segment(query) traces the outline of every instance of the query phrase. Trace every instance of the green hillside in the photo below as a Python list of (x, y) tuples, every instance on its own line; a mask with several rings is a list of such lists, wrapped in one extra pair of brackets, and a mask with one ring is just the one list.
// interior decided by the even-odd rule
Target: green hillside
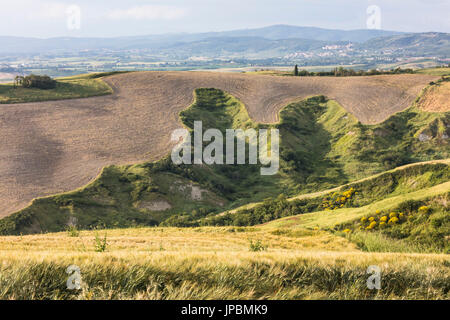
[[(434, 186), (376, 201), (364, 206), (342, 208), (334, 210), (324, 210), (285, 217), (263, 224), (266, 228), (313, 229), (322, 229), (339, 233), (355, 243), (362, 249), (367, 251), (420, 252), (450, 253), (450, 248), (448, 236), (450, 232), (450, 190), (450, 182), (449, 181)], [(277, 201), (278, 208), (282, 207), (284, 203)], [(284, 204), (286, 213), (289, 205)]]
[[(161, 224), (183, 226), (196, 225), (209, 220), (216, 214), (248, 203), (261, 201), (267, 198), (286, 197), (329, 189), (409, 163), (450, 158), (450, 150), (447, 138), (450, 134), (450, 113), (424, 113), (414, 106), (377, 125), (363, 125), (334, 101), (328, 100), (324, 96), (313, 97), (287, 106), (280, 113), (280, 123), (272, 125), (254, 123), (249, 117), (242, 103), (228, 94), (216, 89), (196, 89), (194, 104), (179, 114), (183, 122), (191, 130), (194, 120), (203, 120), (203, 130), (215, 127), (224, 133), (226, 128), (259, 129), (278, 128), (280, 132), (280, 171), (274, 176), (260, 176), (260, 165), (174, 165), (169, 156), (157, 162), (135, 165), (106, 167), (93, 183), (72, 192), (34, 200), (30, 206), (0, 221), (0, 234), (34, 233), (65, 230), (70, 224), (82, 229), (100, 227), (120, 227)], [(365, 197), (355, 198), (354, 206), (364, 206), (389, 194), (394, 195), (436, 185), (448, 179), (448, 165), (430, 165), (410, 174), (418, 179), (416, 186), (409, 186), (397, 176), (400, 186), (388, 191), (383, 183), (375, 182), (380, 189), (378, 193), (360, 186), (358, 192)], [(311, 205), (308, 212), (318, 209), (317, 205)]]
[(112, 88), (100, 78), (103, 77), (121, 72), (104, 72), (102, 73), (98, 73), (84, 74), (70, 77), (58, 78), (56, 79), (56, 87), (52, 89), (46, 89), (14, 87), (14, 85), (9, 83), (5, 84), (0, 84), (0, 104), (20, 103), (31, 102), (56, 100), (67, 99), (82, 98), (112, 94), (113, 92)]
[[(282, 195), (275, 199), (267, 199), (263, 202), (244, 206), (216, 216), (203, 219), (202, 223), (210, 225), (255, 225), (264, 223), (287, 216), (317, 211), (334, 211), (338, 209), (353, 208), (360, 208), (379, 201), (391, 201), (387, 199), (401, 199), (406, 195), (415, 193), (419, 196), (427, 194), (431, 187), (446, 186), (450, 178), (450, 160), (445, 161), (420, 163), (399, 168), (336, 188), (316, 193), (306, 194), (288, 199)], [(326, 223), (338, 223), (328, 218)], [(331, 227), (331, 225), (320, 225), (320, 227)]]

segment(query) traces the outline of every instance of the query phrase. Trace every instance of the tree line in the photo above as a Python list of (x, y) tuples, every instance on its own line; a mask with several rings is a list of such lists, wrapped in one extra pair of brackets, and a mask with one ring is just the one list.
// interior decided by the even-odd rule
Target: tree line
[(369, 76), (374, 75), (397, 74), (410, 74), (414, 73), (414, 70), (409, 68), (407, 69), (402, 69), (399, 67), (389, 70), (381, 70), (373, 69), (368, 71), (362, 70), (347, 69), (342, 67), (335, 68), (330, 71), (323, 71), (315, 72), (304, 70), (299, 70), (297, 65), (295, 65), (293, 73), (294, 76), (334, 76), (338, 77), (345, 76)]

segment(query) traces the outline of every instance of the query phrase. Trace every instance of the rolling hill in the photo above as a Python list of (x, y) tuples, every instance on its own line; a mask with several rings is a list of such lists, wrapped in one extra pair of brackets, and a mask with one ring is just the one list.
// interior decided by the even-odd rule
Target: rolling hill
[[(287, 77), (208, 73), (150, 72), (119, 74), (104, 78), (106, 84), (94, 77), (96, 85), (113, 89), (113, 94), (90, 98), (0, 105), (0, 135), (6, 143), (0, 146), (0, 198), (5, 217), (0, 220), (0, 299), (449, 299), (450, 169), (448, 77), (439, 78), (443, 70), (432, 70), (437, 76), (415, 74), (341, 78), (329, 77)], [(278, 128), (281, 134), (280, 169), (276, 176), (260, 176), (259, 165), (175, 165), (166, 157), (171, 147), (168, 138), (172, 130), (181, 126), (191, 129), (194, 120), (202, 120), (205, 128)], [(382, 290), (367, 289), (368, 266), (379, 266), (382, 271)], [(68, 266), (80, 268), (81, 290), (67, 290)], [(75, 81), (93, 81), (88, 77), (78, 77)], [(40, 197), (24, 208), (26, 201)]]
[[(258, 166), (174, 166), (168, 157), (153, 163), (147, 162), (139, 165), (113, 166), (105, 168), (96, 180), (80, 190), (33, 201), (31, 206), (2, 220), (2, 233), (30, 233), (44, 231), (58, 231), (73, 223), (82, 228), (140, 225), (152, 225), (162, 222), (173, 225), (192, 225), (198, 219), (224, 209), (282, 194), (290, 195), (321, 190), (365, 177), (407, 163), (436, 159), (449, 159), (448, 135), (449, 113), (425, 113), (415, 106), (396, 114), (376, 125), (364, 125), (335, 102), (320, 96), (290, 104), (280, 111), (280, 124), (258, 124), (251, 120), (243, 104), (235, 98), (217, 89), (197, 89), (194, 104), (180, 114), (184, 125), (192, 129), (192, 119), (203, 120), (205, 128), (266, 128), (275, 127), (281, 130), (281, 153), (280, 172), (274, 177), (265, 177), (254, 173)], [(236, 176), (240, 181), (239, 186), (234, 183)], [(222, 222), (220, 217), (213, 225)]]
[(0, 215), (4, 216), (24, 208), (33, 198), (74, 190), (94, 180), (103, 167), (114, 164), (122, 165), (157, 160), (167, 155), (170, 149), (170, 133), (181, 125), (178, 113), (192, 103), (194, 89), (204, 87), (214, 87), (225, 91), (239, 99), (245, 106), (252, 120), (264, 123), (277, 122), (279, 110), (288, 103), (315, 95), (324, 95), (336, 101), (363, 123), (376, 123), (384, 120), (394, 113), (402, 110), (412, 103), (425, 86), (440, 77), (427, 75), (406, 75), (338, 78), (332, 77), (315, 77), (301, 78), (203, 72), (134, 72), (103, 78), (115, 92), (111, 95), (81, 99), (0, 105), (0, 135), (5, 143), (1, 145), (0, 174), (2, 181), (0, 188)]
[(429, 33), (413, 34), (403, 34), (386, 37), (376, 38), (366, 42), (361, 47), (368, 50), (374, 50), (377, 52), (388, 52), (407, 55), (440, 56), (447, 56), (450, 51), (450, 34), (446, 33), (428, 32)]

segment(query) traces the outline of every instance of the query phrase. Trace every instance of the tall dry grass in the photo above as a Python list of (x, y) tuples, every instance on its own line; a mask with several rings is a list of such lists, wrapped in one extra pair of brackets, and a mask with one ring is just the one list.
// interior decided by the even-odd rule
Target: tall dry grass
[[(242, 228), (200, 228), (188, 229), (166, 228), (107, 230), (107, 248), (105, 252), (96, 252), (95, 232), (82, 231), (78, 237), (66, 233), (0, 238), (0, 299), (7, 299), (448, 299), (450, 285), (449, 256), (434, 254), (382, 253), (369, 253), (359, 251), (345, 239), (322, 231), (286, 232), (280, 229)], [(378, 265), (382, 270), (382, 290), (370, 290), (366, 288), (367, 272), (368, 265)], [(65, 271), (69, 265), (78, 265), (81, 271), (82, 285), (81, 290), (68, 290), (66, 284), (69, 275)], [(252, 252), (249, 247), (249, 240), (261, 242), (268, 249), (260, 252)]]

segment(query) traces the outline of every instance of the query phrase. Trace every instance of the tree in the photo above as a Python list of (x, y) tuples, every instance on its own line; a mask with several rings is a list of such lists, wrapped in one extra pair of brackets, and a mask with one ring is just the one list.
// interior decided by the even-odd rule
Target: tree
[(48, 76), (44, 75), (44, 76), (35, 75), (33, 74), (28, 75), (30, 76), (22, 77), (16, 77), (17, 81), (17, 85), (18, 84), (20, 83), (22, 87), (27, 88), (28, 88), (51, 89), (56, 87), (56, 81)]
[(313, 75), (311, 74), (306, 70), (303, 70), (299, 71), (299, 76), (306, 76)]
[(295, 65), (294, 70), (294, 76), (298, 76), (299, 75), (298, 70), (298, 65)]
[(16, 76), (14, 80), (14, 88), (16, 88), (18, 86), (23, 86), (23, 82), (24, 78), (23, 76)]

